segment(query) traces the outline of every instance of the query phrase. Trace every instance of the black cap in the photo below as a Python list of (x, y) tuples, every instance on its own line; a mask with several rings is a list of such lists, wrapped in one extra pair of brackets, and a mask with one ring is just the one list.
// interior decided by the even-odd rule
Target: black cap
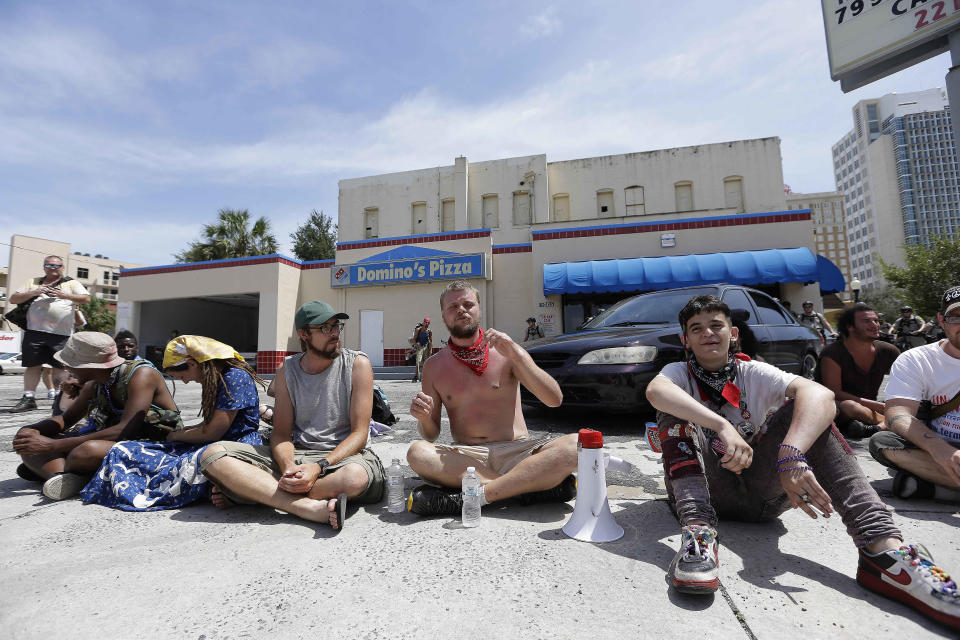
[(913, 310), (911, 306), (906, 305), (900, 308), (901, 314), (902, 312), (906, 312), (908, 311), (912, 312), (912, 310)]
[(527, 322), (536, 322), (536, 319), (533, 317), (528, 317), (526, 321)]
[(950, 311), (960, 306), (960, 286), (956, 286), (949, 289), (942, 295), (940, 306), (940, 314), (945, 315)]

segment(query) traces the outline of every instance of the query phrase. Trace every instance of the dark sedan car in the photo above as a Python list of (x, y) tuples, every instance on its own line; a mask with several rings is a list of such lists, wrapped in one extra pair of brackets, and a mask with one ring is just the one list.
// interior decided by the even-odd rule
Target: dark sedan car
[[(580, 407), (612, 412), (636, 412), (650, 409), (645, 397), (646, 386), (665, 364), (683, 359), (678, 313), (689, 299), (696, 295), (717, 295), (731, 308), (735, 320), (747, 324), (755, 339), (755, 351), (765, 362), (812, 379), (822, 345), (820, 337), (810, 329), (801, 325), (777, 301), (761, 291), (741, 286), (720, 284), (652, 292), (622, 300), (572, 333), (537, 341), (527, 349), (536, 363), (558, 381), (563, 393), (563, 407)], [(522, 402), (535, 406), (540, 403), (524, 388)]]

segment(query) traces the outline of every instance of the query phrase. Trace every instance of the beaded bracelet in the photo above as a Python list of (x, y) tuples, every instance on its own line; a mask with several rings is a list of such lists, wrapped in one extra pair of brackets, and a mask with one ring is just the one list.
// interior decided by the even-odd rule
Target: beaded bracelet
[(798, 466), (800, 467), (778, 468), (777, 472), (780, 473), (797, 470), (811, 470), (812, 472), (812, 467), (808, 466)]
[(802, 455), (803, 451), (797, 447), (788, 444), (782, 443), (777, 447), (780, 448), (788, 448), (796, 451)]
[(777, 467), (784, 463), (793, 461), (798, 462), (808, 463), (807, 462), (806, 458), (802, 455), (789, 456), (781, 458), (777, 460)]

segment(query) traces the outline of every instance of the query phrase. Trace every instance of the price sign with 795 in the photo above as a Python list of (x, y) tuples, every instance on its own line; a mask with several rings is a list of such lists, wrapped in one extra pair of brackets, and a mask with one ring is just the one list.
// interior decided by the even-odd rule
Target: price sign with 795
[[(894, 0), (890, 5), (891, 20), (912, 12), (916, 22), (914, 29), (920, 29), (953, 13), (960, 11), (960, 0), (938, 0), (934, 1), (926, 0)], [(857, 17), (866, 9), (870, 9), (881, 4), (886, 0), (838, 0), (841, 6), (835, 10), (838, 25)]]

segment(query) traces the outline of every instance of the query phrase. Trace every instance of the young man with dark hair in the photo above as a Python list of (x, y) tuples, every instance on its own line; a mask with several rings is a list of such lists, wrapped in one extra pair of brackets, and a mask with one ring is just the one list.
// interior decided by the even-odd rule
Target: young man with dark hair
[(870, 442), (870, 452), (881, 464), (898, 470), (893, 487), (894, 493), (903, 498), (939, 497), (957, 500), (960, 489), (960, 285), (946, 291), (942, 296), (938, 318), (946, 336), (943, 340), (906, 351), (894, 362), (886, 390), (886, 403), (885, 407), (887, 431), (874, 435)]
[(672, 583), (679, 592), (710, 593), (718, 589), (717, 517), (756, 522), (774, 520), (792, 505), (816, 519), (818, 512), (828, 518), (836, 508), (861, 555), (856, 580), (869, 589), (899, 600), (946, 624), (960, 627), (960, 600), (953, 582), (933, 566), (929, 555), (921, 545), (902, 545), (902, 535), (831, 423), (835, 412), (832, 393), (819, 384), (729, 352), (730, 341), (738, 333), (731, 323), (729, 307), (714, 296), (695, 296), (680, 313), (681, 338), (689, 356), (687, 361), (668, 364), (648, 386), (647, 398), (658, 411), (658, 436), (661, 443), (668, 495), (681, 523), (681, 546), (671, 566)]
[(884, 420), (884, 403), (877, 401), (878, 392), (885, 376), (900, 353), (898, 349), (880, 339), (878, 314), (869, 305), (858, 303), (843, 312), (838, 321), (838, 330), (842, 339), (827, 346), (821, 354), (816, 380), (834, 392), (838, 408), (837, 425), (846, 436), (857, 439), (869, 436), (878, 431)]
[[(411, 402), (410, 414), (419, 421), (418, 430), (424, 440), (413, 441), (408, 450), (407, 459), (411, 468), (425, 480), (442, 486), (421, 485), (410, 494), (408, 509), (420, 515), (457, 515), (461, 509), (460, 481), (469, 466), (474, 466), (482, 484), (480, 494), (482, 504), (519, 496), (523, 502), (564, 502), (572, 499), (574, 492), (573, 472), (577, 465), (577, 434), (531, 440), (521, 411), (519, 384), (523, 385), (547, 406), (555, 407), (561, 404), (562, 394), (556, 381), (536, 365), (527, 351), (504, 333), (480, 327), (480, 309), (477, 289), (465, 281), (453, 281), (441, 294), (441, 316), (451, 335), (445, 348), (426, 361), (423, 371), (422, 390)], [(454, 442), (450, 445), (435, 443), (441, 429), (441, 406), (446, 408)]]

